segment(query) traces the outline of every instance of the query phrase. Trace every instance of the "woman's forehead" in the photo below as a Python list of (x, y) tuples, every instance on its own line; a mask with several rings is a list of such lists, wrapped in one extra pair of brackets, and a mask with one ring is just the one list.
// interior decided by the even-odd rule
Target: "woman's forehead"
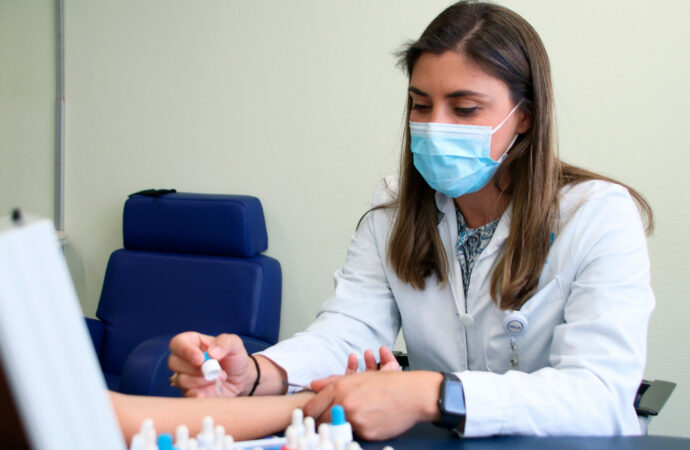
[(430, 94), (446, 94), (461, 90), (473, 91), (490, 96), (510, 93), (508, 87), (501, 79), (490, 74), (472, 59), (463, 53), (452, 51), (447, 51), (440, 54), (422, 53), (415, 63), (410, 79), (410, 88), (414, 88)]

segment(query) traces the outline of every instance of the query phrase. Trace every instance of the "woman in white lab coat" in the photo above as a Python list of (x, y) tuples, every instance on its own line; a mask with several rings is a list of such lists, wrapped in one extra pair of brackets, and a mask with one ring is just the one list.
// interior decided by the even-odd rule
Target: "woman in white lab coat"
[[(387, 178), (374, 195), (373, 209), (362, 218), (348, 250), (346, 262), (336, 273), (335, 295), (323, 305), (315, 322), (305, 331), (249, 358), (236, 335), (212, 337), (187, 332), (172, 339), (169, 366), (175, 371), (174, 382), (190, 396), (214, 395), (215, 389), (204, 381), (199, 369), (204, 349), (219, 360), (227, 375), (225, 391), (233, 396), (285, 393), (285, 382), (310, 385), (319, 393), (304, 406), (305, 413), (325, 420), (330, 404), (343, 404), (356, 431), (364, 438), (374, 439), (397, 435), (418, 421), (442, 421), (465, 435), (522, 434), (607, 435), (640, 433), (632, 402), (645, 365), (647, 324), (654, 304), (644, 230), (637, 206), (642, 208), (651, 229), (651, 210), (634, 190), (606, 178), (563, 163), (557, 159), (549, 62), (540, 38), (524, 19), (502, 6), (462, 1), (443, 11), (416, 41), (401, 52), (401, 64), (409, 76), (408, 124), (405, 133), (400, 175)], [(315, 381), (344, 371), (350, 354), (392, 345), (402, 326), (412, 371), (369, 372)]]

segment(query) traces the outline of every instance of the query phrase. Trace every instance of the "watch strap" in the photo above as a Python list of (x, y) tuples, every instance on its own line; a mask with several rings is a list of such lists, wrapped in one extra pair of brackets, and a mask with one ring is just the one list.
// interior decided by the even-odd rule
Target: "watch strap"
[[(454, 430), (458, 434), (462, 435), (464, 433), (466, 414), (450, 413), (445, 407), (446, 387), (446, 383), (451, 382), (459, 383), (462, 388), (461, 380), (453, 373), (440, 372), (444, 377), (443, 382), (442, 380), (440, 395), (438, 405), (441, 413), (441, 417), (439, 421), (434, 423), (434, 425)], [(464, 402), (464, 391), (463, 394), (463, 404)]]

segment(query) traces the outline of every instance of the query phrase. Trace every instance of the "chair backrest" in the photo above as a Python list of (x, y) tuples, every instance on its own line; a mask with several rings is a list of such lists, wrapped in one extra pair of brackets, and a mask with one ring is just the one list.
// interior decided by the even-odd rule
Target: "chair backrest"
[(124, 248), (113, 252), (108, 263), (96, 316), (106, 325), (100, 360), (105, 373), (119, 374), (126, 357), (141, 342), (156, 336), (194, 330), (209, 334), (233, 333), (262, 340), (269, 344), (277, 343), (279, 327), (282, 277), (279, 263), (275, 259), (259, 254), (267, 249), (267, 236), (262, 207), (259, 199), (249, 196), (170, 193), (161, 196), (133, 195), (125, 202), (123, 218)]

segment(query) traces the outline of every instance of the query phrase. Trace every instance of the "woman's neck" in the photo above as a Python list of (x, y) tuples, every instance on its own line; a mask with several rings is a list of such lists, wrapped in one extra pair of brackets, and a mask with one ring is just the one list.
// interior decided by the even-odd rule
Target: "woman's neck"
[(493, 182), (491, 182), (479, 191), (461, 196), (454, 199), (456, 205), (460, 210), (469, 228), (477, 228), (501, 217), (509, 205), (511, 200), (510, 196), (499, 192)]

